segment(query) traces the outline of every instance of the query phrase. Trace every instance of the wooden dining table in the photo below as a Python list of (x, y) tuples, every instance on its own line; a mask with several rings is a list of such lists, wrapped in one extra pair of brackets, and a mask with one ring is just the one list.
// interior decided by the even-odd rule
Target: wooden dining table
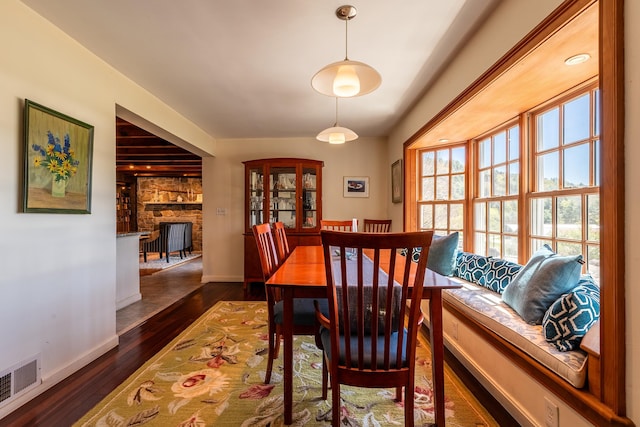
[[(297, 246), (281, 266), (266, 282), (266, 286), (279, 288), (283, 302), (284, 315), (282, 328), (283, 340), (284, 400), (284, 419), (286, 425), (292, 424), (293, 398), (293, 315), (295, 298), (326, 298), (326, 276), (323, 250), (323, 246)], [(427, 269), (421, 298), (429, 300), (430, 338), (432, 361), (432, 381), (434, 394), (435, 424), (442, 427), (445, 422), (444, 389), (444, 346), (442, 324), (442, 290), (447, 289), (460, 288), (460, 284), (446, 277)], [(388, 259), (381, 258), (380, 268), (388, 271)], [(404, 256), (396, 263), (405, 261)], [(418, 265), (413, 263), (412, 270)]]

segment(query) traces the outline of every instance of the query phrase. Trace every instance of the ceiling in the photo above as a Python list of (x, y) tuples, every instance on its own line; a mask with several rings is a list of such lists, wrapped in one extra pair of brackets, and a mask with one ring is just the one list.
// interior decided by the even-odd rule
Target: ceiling
[[(27, 5), (118, 70), (162, 100), (215, 138), (262, 138), (313, 137), (335, 122), (335, 99), (315, 92), (311, 87), (310, 78), (326, 64), (345, 59), (345, 22), (335, 17), (335, 10), (346, 3), (342, 0), (303, 1), (207, 0), (120, 0), (98, 1), (74, 0), (21, 0)], [(365, 96), (339, 100), (339, 123), (352, 129), (362, 137), (386, 137), (392, 127), (413, 104), (447, 61), (500, 0), (404, 0), (400, 2), (385, 0), (369, 0), (353, 3), (359, 14), (348, 23), (348, 59), (365, 62), (377, 69), (382, 76), (382, 85), (374, 92)]]
[[(281, 0), (277, 2), (242, 0), (227, 1), (123, 0), (97, 1), (75, 0), (21, 0), (26, 4), (132, 80), (152, 93), (215, 138), (264, 138), (313, 137), (336, 121), (335, 99), (316, 93), (311, 87), (310, 78), (326, 64), (345, 59), (345, 22), (335, 17), (335, 10), (346, 3), (342, 0), (320, 1)], [(350, 128), (363, 137), (384, 137), (413, 105), (487, 14), (493, 10), (500, 0), (407, 0), (395, 3), (385, 0), (369, 0), (355, 5), (359, 14), (348, 23), (348, 59), (367, 62), (382, 74), (382, 85), (367, 96), (339, 100), (339, 124)], [(141, 176), (197, 176), (202, 171), (198, 157), (118, 118), (116, 125), (118, 173)], [(535, 82), (561, 81), (559, 73), (567, 72), (555, 62), (567, 52), (589, 49), (597, 53), (596, 32), (574, 25), (575, 29), (544, 51), (504, 73), (514, 82), (524, 79), (527, 83), (504, 88), (505, 78), (493, 88), (533, 103), (529, 108), (548, 98)], [(427, 146), (442, 138), (459, 141), (487, 130), (487, 113), (504, 119), (506, 112), (523, 107), (486, 92), (468, 102), (458, 113), (418, 140), (416, 146)], [(554, 95), (572, 86), (576, 76), (562, 78), (562, 87), (553, 87)], [(593, 71), (583, 71), (583, 75), (596, 75), (598, 61), (590, 61)]]
[[(418, 148), (440, 145), (444, 141), (455, 143), (475, 138), (508, 121), (513, 119), (523, 112), (536, 108), (553, 98), (587, 82), (594, 82), (599, 72), (599, 38), (598, 3), (593, 3), (564, 24), (561, 29), (544, 40), (534, 49), (499, 73), (491, 83), (459, 105), (453, 114), (442, 118), (413, 141), (411, 147)], [(590, 59), (583, 63), (567, 66), (564, 61), (575, 54), (589, 54)]]

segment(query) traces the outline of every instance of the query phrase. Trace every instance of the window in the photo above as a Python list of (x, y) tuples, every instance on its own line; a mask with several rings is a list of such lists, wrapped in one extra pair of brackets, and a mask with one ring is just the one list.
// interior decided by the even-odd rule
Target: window
[(597, 166), (599, 162), (599, 125), (598, 120), (599, 90), (592, 88), (566, 101), (558, 103), (532, 114), (532, 173), (533, 188), (529, 198), (530, 222), (530, 250), (534, 251), (545, 242), (562, 255), (582, 254), (586, 262), (584, 267), (599, 283), (600, 239), (600, 178)]
[[(562, 398), (575, 410), (579, 411), (595, 425), (611, 423), (601, 415), (609, 411), (624, 418), (627, 406), (625, 395), (628, 374), (626, 354), (628, 349), (624, 324), (626, 306), (625, 301), (625, 190), (624, 133), (625, 113), (624, 90), (624, 28), (620, 23), (621, 3), (599, 1), (576, 14), (566, 9), (558, 10), (533, 32), (535, 36), (547, 38), (550, 31), (562, 35), (567, 23), (597, 15), (595, 21), (588, 24), (589, 29), (597, 28), (599, 46), (605, 47), (598, 50), (598, 69), (592, 80), (600, 85), (601, 90), (595, 93), (599, 105), (601, 118), (595, 125), (603, 143), (597, 142), (595, 176), (606, 180), (606, 191), (599, 192), (600, 210), (598, 221), (592, 213), (589, 224), (600, 224), (606, 231), (599, 234), (598, 240), (601, 250), (600, 283), (608, 291), (601, 294), (600, 359), (596, 366), (597, 377), (607, 384), (595, 398), (585, 401), (580, 393), (562, 390)], [(508, 55), (495, 64), (457, 98), (431, 118), (429, 122), (406, 142), (404, 148), (407, 181), (415, 190), (405, 201), (405, 222), (407, 231), (418, 229), (418, 190), (419, 182), (418, 163), (421, 147), (450, 135), (450, 129), (458, 127), (463, 131), (477, 126), (477, 122), (465, 127), (473, 107), (482, 106), (482, 102), (475, 104), (469, 99), (479, 94), (485, 94), (512, 99), (511, 93), (491, 90), (503, 81), (504, 65), (507, 60), (517, 63), (537, 53), (541, 47), (538, 42), (520, 43)], [(520, 221), (529, 228), (529, 207), (527, 192), (531, 192), (529, 179), (532, 174), (527, 160), (531, 150), (523, 145), (522, 160), (522, 184), (528, 187), (521, 189)], [(531, 375), (544, 383), (549, 376), (522, 358), (521, 363)], [(520, 244), (520, 260), (525, 263), (530, 246), (522, 238)], [(552, 75), (558, 65), (549, 63), (537, 68)], [(494, 344), (499, 351), (502, 345), (497, 340)], [(464, 250), (472, 250), (472, 246), (467, 244)], [(479, 128), (475, 135), (485, 132)], [(463, 138), (473, 138), (472, 133)], [(504, 105), (497, 103), (494, 109)], [(512, 115), (508, 111), (504, 119)], [(529, 137), (531, 132), (527, 130), (525, 135)], [(581, 83), (576, 80), (574, 88)], [(525, 123), (521, 115), (520, 124)], [(528, 106), (519, 110), (525, 112)]]
[(452, 147), (421, 151), (419, 157), (419, 173), (420, 177), (418, 205), (418, 229), (435, 230), (436, 234), (445, 235), (455, 231), (460, 231), (459, 244), (461, 248), (463, 238), (464, 216), (466, 157), (466, 150), (464, 146)]
[[(600, 240), (600, 171), (598, 167), (600, 151), (598, 112), (599, 90), (593, 85), (562, 99), (551, 101), (541, 109), (523, 113), (522, 117), (530, 115), (532, 124), (528, 135), (522, 135), (519, 122), (515, 120), (477, 139), (462, 145), (424, 149), (418, 154), (419, 194), (417, 205), (417, 229), (432, 229), (438, 234), (448, 234), (454, 231), (460, 232), (460, 247), (479, 254), (497, 257), (524, 264), (530, 254), (546, 243), (561, 255), (582, 254), (586, 262), (582, 272), (590, 272), (599, 282)], [(467, 174), (473, 177), (473, 194), (469, 196), (465, 194)], [(467, 165), (466, 146), (474, 150), (473, 164)], [(471, 241), (464, 245), (463, 232), (471, 236)], [(529, 179), (524, 180), (521, 172), (526, 167)], [(522, 153), (521, 147), (530, 147)], [(526, 214), (520, 210), (526, 206)]]
[(518, 196), (520, 192), (520, 129), (518, 125), (513, 125), (494, 132), (475, 143), (476, 155), (475, 169), (477, 186), (475, 191), (473, 221), (474, 242), (473, 247), (475, 253), (503, 258), (518, 263)]

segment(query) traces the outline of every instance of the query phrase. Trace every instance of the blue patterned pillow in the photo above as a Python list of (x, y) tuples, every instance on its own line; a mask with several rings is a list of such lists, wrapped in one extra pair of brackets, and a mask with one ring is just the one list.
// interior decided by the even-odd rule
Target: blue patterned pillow
[(541, 324), (544, 315), (549, 308), (559, 297), (575, 288), (579, 280), (581, 268), (583, 262), (582, 255), (568, 256), (558, 256), (548, 245), (544, 245), (537, 250), (505, 289), (502, 295), (503, 301), (510, 306), (529, 324)]
[(484, 286), (497, 293), (502, 294), (506, 287), (517, 274), (521, 270), (522, 266), (516, 263), (497, 258), (489, 258), (488, 263), (490, 264), (487, 272)]
[(457, 264), (454, 272), (454, 276), (482, 286), (485, 286), (486, 274), (489, 267), (488, 257), (466, 252), (460, 252), (457, 257)]
[(545, 315), (542, 323), (545, 339), (553, 344), (559, 351), (569, 351), (578, 348), (583, 337), (593, 324), (599, 319), (600, 309), (600, 289), (589, 275), (583, 275), (575, 288), (569, 293), (563, 295), (553, 303)]
[[(419, 259), (419, 255), (422, 249), (418, 248), (414, 248), (412, 251), (411, 258), (412, 261), (417, 263)], [(399, 250), (400, 255), (407, 257), (408, 252), (407, 248), (403, 248)]]

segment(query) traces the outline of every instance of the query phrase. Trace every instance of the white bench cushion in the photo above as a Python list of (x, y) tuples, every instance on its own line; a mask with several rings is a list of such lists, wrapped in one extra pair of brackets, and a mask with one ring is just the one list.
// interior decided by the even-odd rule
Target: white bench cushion
[(450, 278), (463, 284), (461, 289), (450, 289), (443, 291), (443, 299), (465, 314), (470, 318), (483, 325), (526, 353), (578, 389), (585, 385), (587, 370), (587, 354), (581, 350), (576, 350), (565, 352), (560, 351), (552, 344), (545, 340), (541, 325), (531, 325), (526, 323), (515, 311), (502, 301), (501, 295), (486, 288), (455, 277)]

